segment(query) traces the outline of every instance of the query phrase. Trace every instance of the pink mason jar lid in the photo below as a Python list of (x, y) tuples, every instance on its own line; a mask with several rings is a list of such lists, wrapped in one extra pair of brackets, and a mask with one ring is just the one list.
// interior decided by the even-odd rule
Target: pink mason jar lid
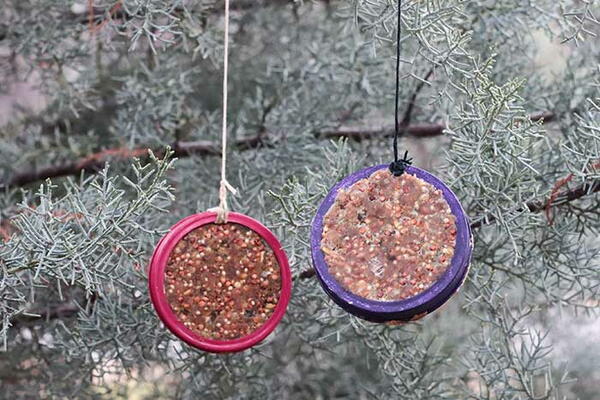
[(151, 259), (148, 273), (150, 297), (159, 317), (170, 331), (183, 341), (196, 348), (210, 352), (218, 353), (243, 351), (257, 344), (266, 338), (276, 327), (284, 315), (290, 300), (292, 283), (288, 259), (278, 240), (272, 232), (259, 222), (245, 215), (232, 212), (228, 214), (228, 222), (242, 225), (256, 232), (268, 245), (273, 251), (280, 268), (281, 284), (281, 293), (277, 304), (270, 318), (258, 329), (246, 336), (232, 340), (217, 340), (202, 337), (186, 327), (176, 316), (167, 300), (165, 288), (165, 271), (170, 254), (178, 242), (188, 233), (201, 226), (214, 223), (217, 214), (213, 212), (204, 212), (190, 216), (173, 225), (170, 230), (159, 242), (155, 249)]

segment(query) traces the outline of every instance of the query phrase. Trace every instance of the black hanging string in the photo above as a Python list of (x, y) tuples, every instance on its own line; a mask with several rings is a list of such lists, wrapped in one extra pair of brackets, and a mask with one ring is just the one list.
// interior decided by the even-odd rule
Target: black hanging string
[(399, 97), (400, 75), (400, 65), (401, 43), (401, 18), (402, 0), (398, 0), (397, 21), (397, 36), (396, 59), (395, 105), (395, 131), (393, 140), (394, 160), (390, 165), (389, 169), (395, 177), (403, 174), (407, 166), (411, 164), (412, 159), (408, 157), (408, 151), (405, 151), (404, 157), (401, 159), (398, 158), (398, 139), (401, 135), (401, 131), (399, 119)]

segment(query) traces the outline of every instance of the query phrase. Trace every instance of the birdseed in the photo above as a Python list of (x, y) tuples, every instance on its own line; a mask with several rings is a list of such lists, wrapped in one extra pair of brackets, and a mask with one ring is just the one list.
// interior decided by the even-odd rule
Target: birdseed
[(272, 250), (257, 233), (247, 227), (233, 223), (204, 225), (188, 233), (175, 247), (170, 255), (166, 269), (165, 285), (168, 302), (177, 318), (188, 328), (202, 337), (218, 340), (231, 340), (246, 336), (256, 330), (268, 320), (276, 307), (281, 289), (281, 279), (279, 266)]
[(325, 217), (321, 246), (330, 272), (341, 285), (352, 293), (371, 300), (386, 301), (402, 300), (416, 295), (428, 289), (448, 268), (454, 253), (456, 238), (456, 221), (441, 191), (423, 180), (407, 173), (396, 178), (387, 169), (377, 171), (367, 178), (357, 182), (345, 190), (340, 190), (334, 203)]

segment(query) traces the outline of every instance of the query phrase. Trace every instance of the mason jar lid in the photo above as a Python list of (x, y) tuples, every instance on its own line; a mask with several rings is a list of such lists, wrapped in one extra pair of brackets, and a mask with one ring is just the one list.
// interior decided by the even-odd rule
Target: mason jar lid
[(333, 205), (340, 190), (347, 189), (358, 181), (369, 177), (378, 170), (387, 169), (389, 164), (382, 164), (360, 170), (344, 178), (331, 189), (319, 207), (311, 226), (311, 255), (316, 274), (325, 292), (341, 307), (347, 311), (361, 318), (374, 322), (407, 321), (418, 319), (440, 307), (459, 289), (467, 274), (473, 247), (472, 235), (468, 218), (455, 194), (439, 179), (433, 175), (421, 169), (410, 166), (406, 168), (405, 173), (415, 176), (439, 189), (456, 219), (456, 239), (454, 253), (450, 264), (440, 278), (427, 289), (412, 297), (396, 301), (382, 301), (370, 300), (355, 294), (344, 288), (331, 274), (323, 253), (321, 249), (321, 243), (325, 215)]
[(171, 253), (179, 241), (192, 231), (204, 225), (215, 223), (217, 214), (213, 212), (204, 212), (189, 216), (175, 224), (159, 242), (155, 249), (151, 259), (148, 273), (150, 297), (158, 316), (172, 333), (191, 346), (205, 351), (217, 353), (242, 351), (259, 343), (267, 337), (276, 327), (284, 315), (291, 297), (291, 274), (287, 257), (279, 241), (271, 231), (259, 222), (245, 215), (232, 212), (228, 213), (228, 223), (236, 223), (248, 228), (257, 233), (273, 251), (280, 269), (281, 285), (280, 296), (273, 312), (268, 320), (256, 330), (246, 336), (232, 340), (218, 340), (202, 337), (188, 328), (181, 322), (173, 311), (167, 299), (165, 288), (165, 274), (168, 260)]

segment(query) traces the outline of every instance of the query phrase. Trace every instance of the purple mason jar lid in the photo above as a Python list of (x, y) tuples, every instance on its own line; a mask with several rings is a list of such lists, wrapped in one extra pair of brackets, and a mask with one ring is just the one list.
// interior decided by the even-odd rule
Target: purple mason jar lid
[(473, 247), (472, 235), (468, 218), (455, 194), (440, 180), (431, 174), (416, 167), (408, 166), (404, 172), (426, 181), (442, 191), (443, 195), (456, 219), (456, 226), (457, 230), (455, 251), (449, 267), (444, 273), (432, 286), (415, 296), (400, 301), (380, 301), (370, 300), (356, 295), (342, 287), (330, 273), (320, 245), (323, 229), (324, 218), (330, 208), (334, 203), (340, 189), (346, 189), (358, 181), (368, 177), (378, 170), (388, 168), (387, 163), (362, 169), (344, 178), (332, 188), (319, 207), (311, 228), (311, 249), (313, 264), (318, 278), (326, 293), (340, 306), (347, 311), (361, 318), (375, 322), (402, 321), (416, 320), (440, 307), (459, 289), (467, 274)]

